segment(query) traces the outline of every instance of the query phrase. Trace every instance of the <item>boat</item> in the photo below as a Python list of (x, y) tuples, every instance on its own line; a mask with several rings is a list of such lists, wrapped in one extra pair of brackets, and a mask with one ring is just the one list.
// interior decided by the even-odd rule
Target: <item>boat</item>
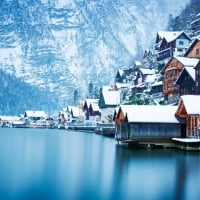
[(115, 124), (113, 123), (97, 123), (96, 130), (95, 128), (95, 133), (107, 136), (114, 137), (115, 133)]

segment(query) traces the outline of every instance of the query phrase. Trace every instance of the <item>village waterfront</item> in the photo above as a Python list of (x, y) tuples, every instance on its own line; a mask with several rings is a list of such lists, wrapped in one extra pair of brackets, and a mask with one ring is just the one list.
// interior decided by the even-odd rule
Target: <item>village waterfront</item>
[(200, 199), (199, 187), (200, 183), (200, 156), (199, 152), (189, 152), (173, 149), (135, 149), (122, 145), (118, 145), (116, 141), (112, 138), (89, 132), (79, 132), (71, 130), (45, 129), (7, 128), (0, 128), (0, 199), (25, 200), (31, 199), (60, 200), (68, 199), (73, 200), (88, 200), (92, 199), (99, 200), (109, 200), (116, 199), (120, 200), (139, 199), (157, 200), (158, 199), (179, 199), (184, 200), (191, 199), (193, 200)]

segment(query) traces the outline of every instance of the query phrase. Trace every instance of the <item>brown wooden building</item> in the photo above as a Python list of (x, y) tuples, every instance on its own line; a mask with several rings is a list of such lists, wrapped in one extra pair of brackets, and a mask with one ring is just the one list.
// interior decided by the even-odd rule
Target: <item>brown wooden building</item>
[(163, 84), (163, 91), (166, 100), (170, 101), (170, 99), (178, 99), (180, 94), (179, 93), (180, 88), (179, 87), (176, 83), (177, 80), (184, 67), (196, 67), (198, 62), (199, 62), (199, 59), (195, 58), (179, 57), (172, 57), (161, 71), (164, 77)]
[(145, 142), (149, 143), (164, 142), (170, 142), (173, 137), (181, 137), (182, 127), (184, 124), (184, 120), (180, 120), (174, 116), (178, 106), (167, 106), (145, 105), (121, 105), (115, 118), (116, 129), (115, 134), (115, 138), (116, 140), (129, 143), (130, 142)]
[(178, 85), (179, 85), (179, 94), (180, 96), (190, 94), (194, 94), (196, 93), (195, 86), (195, 69), (192, 67), (184, 67), (177, 80), (175, 84)]
[(181, 96), (177, 110), (175, 114), (178, 117), (186, 120), (186, 132), (185, 136), (188, 137), (195, 137), (199, 136), (200, 117), (200, 95), (184, 95), (182, 96)]
[(166, 63), (165, 61), (170, 59), (171, 57), (176, 56), (182, 56), (185, 52), (189, 46), (189, 41), (190, 43), (191, 39), (184, 31), (175, 31), (177, 32), (171, 31), (159, 31), (157, 34), (156, 38), (156, 42), (155, 49), (158, 53), (157, 54), (157, 61), (162, 61), (165, 63)]
[(200, 58), (200, 39), (196, 38), (198, 39), (195, 39), (185, 53), (184, 57), (185, 55), (185, 57), (196, 58)]

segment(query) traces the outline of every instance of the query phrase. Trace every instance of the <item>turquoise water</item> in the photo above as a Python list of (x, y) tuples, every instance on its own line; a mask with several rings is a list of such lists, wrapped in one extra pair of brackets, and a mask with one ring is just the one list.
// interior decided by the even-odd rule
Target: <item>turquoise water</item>
[(160, 199), (193, 200), (200, 199), (200, 194), (199, 190), (200, 184), (200, 153), (188, 153), (176, 150), (165, 150), (161, 149), (155, 150), (137, 150), (118, 145), (114, 139), (92, 133), (76, 132), (63, 130), (37, 129), (23, 129), (1, 128), (0, 133), (0, 199), (27, 200), (34, 199), (55, 200), (66, 200), (64, 199), (75, 200), (109, 200), (114, 199), (121, 200), (138, 199), (155, 200)]

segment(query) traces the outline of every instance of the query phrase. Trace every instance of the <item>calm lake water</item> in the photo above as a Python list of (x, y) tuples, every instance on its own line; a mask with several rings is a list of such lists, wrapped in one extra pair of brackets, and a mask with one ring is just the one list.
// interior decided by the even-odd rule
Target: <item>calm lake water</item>
[(47, 200), (91, 200), (128, 200), (132, 199), (137, 200), (143, 199), (150, 200), (169, 200), (174, 199), (179, 200), (193, 200), (200, 199), (200, 153), (188, 153), (176, 150), (137, 150), (118, 145), (114, 139), (92, 133), (76, 132), (63, 130), (35, 129), (23, 129), (1, 128), (0, 131), (0, 199), (3, 200), (15, 199), (20, 200), (42, 199)]

